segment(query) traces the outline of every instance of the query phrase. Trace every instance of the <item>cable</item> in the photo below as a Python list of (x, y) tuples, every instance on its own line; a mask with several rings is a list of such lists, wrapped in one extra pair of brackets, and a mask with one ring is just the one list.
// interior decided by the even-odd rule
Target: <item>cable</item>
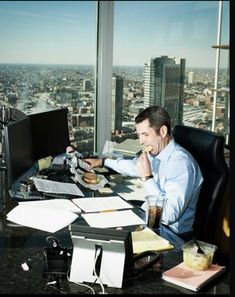
[(62, 294), (68, 294), (59, 288), (55, 287), (56, 283), (51, 283), (53, 284), (47, 283), (46, 286), (47, 287), (51, 288), (61, 293)]
[(67, 278), (67, 280), (76, 284), (82, 286), (86, 287), (92, 291), (92, 294), (95, 294), (95, 292), (93, 288), (85, 284), (77, 282), (71, 281), (68, 275), (69, 272), (71, 268), (71, 266), (70, 266), (66, 274)]
[(103, 284), (100, 278), (97, 274), (96, 269), (96, 262), (98, 258), (101, 253), (102, 249), (102, 247), (98, 246), (96, 251), (96, 255), (94, 260), (94, 264), (93, 273), (94, 273), (96, 277), (99, 282), (100, 286), (101, 286), (102, 290), (101, 294), (106, 294), (106, 292), (105, 292)]

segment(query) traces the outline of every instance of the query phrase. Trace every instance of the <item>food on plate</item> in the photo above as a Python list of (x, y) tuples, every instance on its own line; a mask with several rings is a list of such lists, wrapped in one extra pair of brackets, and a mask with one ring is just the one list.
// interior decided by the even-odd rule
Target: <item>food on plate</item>
[(150, 145), (148, 145), (143, 148), (143, 152), (148, 152), (152, 151), (153, 147)]
[(98, 175), (94, 173), (90, 172), (85, 172), (82, 177), (83, 181), (84, 181), (89, 184), (98, 184), (100, 180)]

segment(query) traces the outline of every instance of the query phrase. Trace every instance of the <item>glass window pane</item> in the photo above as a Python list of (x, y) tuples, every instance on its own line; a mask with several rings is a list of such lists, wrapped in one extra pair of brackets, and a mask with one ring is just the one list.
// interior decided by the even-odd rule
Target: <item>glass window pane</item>
[[(0, 38), (1, 42), (0, 53), (0, 94), (1, 106), (18, 109), (26, 114), (34, 113), (64, 107), (69, 109), (68, 119), (69, 123), (70, 139), (80, 152), (93, 151), (94, 143), (94, 109), (95, 85), (96, 39), (96, 1), (0, 1)], [(6, 121), (11, 119), (6, 117)]]
[[(162, 105), (170, 112), (173, 126), (179, 122), (190, 126), (200, 127), (211, 130), (212, 124), (213, 98), (213, 92), (215, 72), (216, 52), (211, 46), (216, 43), (218, 16), (218, 1), (115, 1), (114, 28), (113, 73), (120, 76), (123, 81), (123, 89), (120, 85), (119, 93), (123, 92), (122, 113), (116, 114), (113, 108), (113, 121), (120, 123), (119, 117), (122, 116), (122, 126), (118, 139), (113, 130), (113, 139), (121, 141), (127, 137), (127, 133), (134, 136), (134, 118), (142, 109), (150, 105)], [(228, 34), (228, 16), (224, 15), (226, 21), (225, 34)], [(116, 100), (121, 100), (117, 95)]]
[(217, 99), (216, 128), (216, 132), (221, 134), (225, 136), (227, 145), (230, 141), (230, 80), (230, 38), (229, 34), (230, 30), (229, 31), (230, 17), (229, 18), (230, 10), (230, 5), (229, 1), (222, 1), (222, 11), (221, 34), (221, 43), (222, 47), (220, 50), (220, 61), (219, 66), (218, 85), (218, 89), (222, 90), (217, 95)]

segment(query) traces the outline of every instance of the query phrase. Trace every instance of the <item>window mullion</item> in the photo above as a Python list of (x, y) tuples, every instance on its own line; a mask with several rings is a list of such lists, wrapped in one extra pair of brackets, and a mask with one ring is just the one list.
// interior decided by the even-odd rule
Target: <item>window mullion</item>
[(113, 52), (113, 30), (114, 8), (114, 1), (98, 1), (97, 24), (97, 51), (96, 74), (96, 98), (95, 111), (96, 109), (95, 118), (95, 139), (94, 150), (97, 152), (102, 152), (104, 145), (106, 140), (111, 140), (111, 115), (112, 81), (112, 74)]

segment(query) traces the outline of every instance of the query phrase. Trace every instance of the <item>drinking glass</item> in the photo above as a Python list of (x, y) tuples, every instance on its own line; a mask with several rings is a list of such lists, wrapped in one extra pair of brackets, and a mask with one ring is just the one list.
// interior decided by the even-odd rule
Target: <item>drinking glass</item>
[(157, 195), (149, 195), (145, 197), (146, 201), (146, 221), (147, 227), (149, 227), (151, 229), (158, 229), (159, 227), (160, 222), (163, 208), (164, 204), (164, 197)]

